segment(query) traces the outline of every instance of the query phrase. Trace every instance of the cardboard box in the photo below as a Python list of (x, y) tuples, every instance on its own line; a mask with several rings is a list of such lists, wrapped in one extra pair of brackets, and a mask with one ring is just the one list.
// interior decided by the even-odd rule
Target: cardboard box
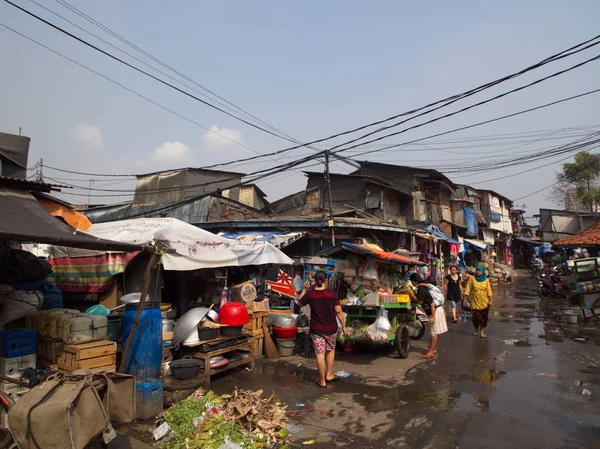
[(116, 342), (105, 340), (77, 345), (65, 345), (63, 351), (58, 360), (58, 364), (59, 368), (69, 371), (74, 371), (80, 369), (98, 368), (108, 366), (115, 364), (117, 347)]
[(238, 302), (242, 302), (246, 303), (252, 301), (254, 301), (257, 297), (257, 291), (255, 286), (250, 282), (245, 282), (231, 287), (233, 299)]
[(252, 302), (247, 302), (245, 305), (249, 313), (258, 312), (267, 312), (267, 306), (265, 302), (266, 301), (250, 301)]

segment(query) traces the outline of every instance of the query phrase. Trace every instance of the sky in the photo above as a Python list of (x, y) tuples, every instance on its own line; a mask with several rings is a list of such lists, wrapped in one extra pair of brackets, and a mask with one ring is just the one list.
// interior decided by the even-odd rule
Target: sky
[[(393, 116), (464, 91), (519, 70), (599, 34), (600, 1), (434, 1), (430, 2), (366, 1), (291, 2), (114, 0), (94, 1), (68, 0), (68, 3), (199, 84), (186, 84), (206, 95), (201, 85), (297, 140), (307, 142)], [(116, 62), (0, 1), (0, 22), (103, 75), (95, 74), (0, 26), (0, 99), (0, 131), (31, 136), (29, 166), (44, 158), (44, 180), (82, 187), (61, 191), (61, 197), (78, 204), (126, 201), (134, 185), (130, 178), (102, 177), (97, 174), (127, 175), (188, 166), (200, 166), (246, 158), (290, 147), (292, 143), (254, 128)], [(529, 217), (541, 207), (557, 207), (547, 189), (531, 194), (552, 184), (567, 154), (538, 162), (476, 172), (468, 166), (499, 162), (572, 142), (600, 129), (600, 92), (552, 107), (471, 129), (363, 156), (357, 153), (379, 148), (371, 146), (346, 152), (347, 156), (383, 162), (443, 169), (456, 182), (493, 190), (525, 206)], [(600, 88), (600, 60), (477, 108), (376, 143), (393, 144), (418, 139)], [(30, 0), (11, 0), (21, 6), (164, 80), (176, 83), (51, 13), (48, 9), (155, 67), (159, 65), (67, 9), (62, 0), (36, 0), (44, 9)], [(443, 109), (390, 130), (395, 132), (510, 90), (599, 55), (600, 46), (546, 66)], [(300, 168), (258, 181), (271, 201), (304, 188), (306, 180)], [(232, 165), (226, 169), (250, 173), (316, 153), (304, 147), (278, 156)], [(361, 135), (357, 133), (316, 146), (322, 150)], [(348, 173), (354, 168), (338, 160), (331, 165), (334, 172)], [(49, 167), (96, 174), (92, 176), (63, 173)], [(140, 95), (102, 78), (107, 77)], [(169, 76), (182, 78), (162, 67)]]

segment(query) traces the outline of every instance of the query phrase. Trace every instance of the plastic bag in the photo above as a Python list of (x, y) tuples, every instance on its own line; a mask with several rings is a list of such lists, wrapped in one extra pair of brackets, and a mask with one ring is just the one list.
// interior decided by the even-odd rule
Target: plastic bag
[(230, 441), (229, 440), (229, 436), (225, 436), (224, 440), (224, 444), (219, 447), (219, 449), (243, 449), (242, 447)]
[(375, 260), (370, 259), (361, 267), (362, 273), (359, 272), (365, 280), (369, 280), (378, 281), (379, 277)]
[(387, 334), (381, 330), (377, 328), (377, 327), (376, 323), (374, 323), (369, 326), (368, 326), (367, 330), (365, 334), (366, 337), (374, 342), (385, 342), (389, 341)]
[(389, 340), (387, 333), (392, 330), (391, 322), (390, 324), (387, 311), (384, 307), (380, 307), (375, 322), (367, 328), (366, 337), (370, 339), (374, 342), (388, 342)]
[(381, 306), (378, 312), (375, 324), (378, 330), (382, 331), (385, 333), (390, 332), (392, 329), (391, 323), (390, 323), (387, 310), (382, 306)]

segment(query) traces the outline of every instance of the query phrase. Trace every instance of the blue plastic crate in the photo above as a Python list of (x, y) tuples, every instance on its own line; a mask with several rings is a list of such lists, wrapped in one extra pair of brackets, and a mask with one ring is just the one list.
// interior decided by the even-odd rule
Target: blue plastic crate
[(11, 358), (35, 354), (37, 349), (37, 333), (35, 330), (27, 329), (13, 329), (0, 331), (0, 357), (5, 358)]

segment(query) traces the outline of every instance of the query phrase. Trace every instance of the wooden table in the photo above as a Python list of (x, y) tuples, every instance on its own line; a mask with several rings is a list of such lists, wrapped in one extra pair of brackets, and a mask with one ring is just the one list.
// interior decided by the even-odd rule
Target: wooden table
[[(204, 370), (206, 377), (206, 388), (209, 389), (212, 375), (218, 374), (243, 365), (250, 365), (250, 369), (254, 369), (255, 359), (252, 349), (252, 342), (249, 338), (247, 341), (207, 352), (198, 352), (193, 350), (193, 348), (209, 343), (221, 343), (227, 341), (227, 340), (234, 341), (240, 337), (218, 337), (217, 339), (208, 341), (201, 341), (191, 346), (189, 350), (193, 358), (199, 359), (204, 361)], [(244, 359), (228, 363), (228, 364), (222, 367), (214, 368), (210, 368), (210, 359), (213, 357), (225, 354), (237, 350), (248, 351), (248, 355), (244, 354)]]

